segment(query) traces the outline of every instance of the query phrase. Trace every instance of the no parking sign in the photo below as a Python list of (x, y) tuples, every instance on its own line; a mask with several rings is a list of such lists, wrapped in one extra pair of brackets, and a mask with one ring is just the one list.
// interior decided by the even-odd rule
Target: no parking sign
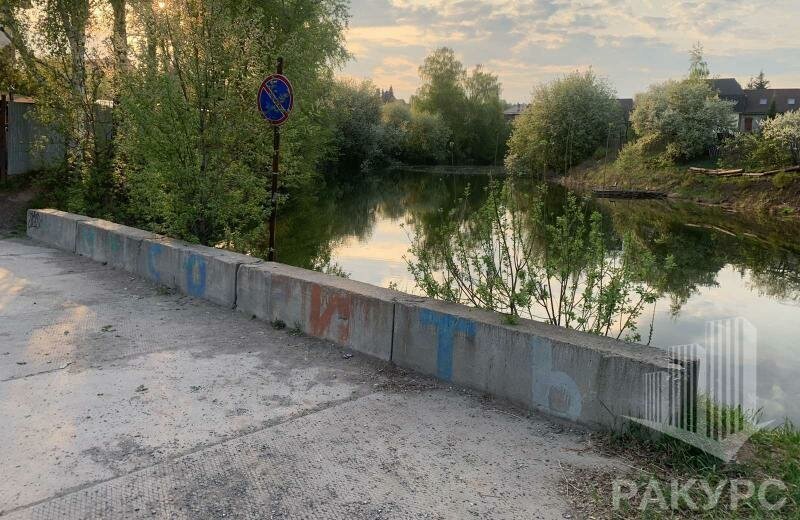
[(293, 108), (294, 97), (292, 85), (288, 79), (281, 74), (272, 74), (265, 79), (259, 90), (258, 98), (259, 108), (264, 118), (273, 125), (277, 126), (281, 125), (288, 119)]

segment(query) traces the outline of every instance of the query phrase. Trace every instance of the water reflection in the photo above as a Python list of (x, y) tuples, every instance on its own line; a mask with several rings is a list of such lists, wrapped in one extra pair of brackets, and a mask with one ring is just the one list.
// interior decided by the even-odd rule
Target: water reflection
[[(596, 201), (592, 205), (602, 213), (608, 248), (620, 247), (621, 237), (629, 232), (656, 257), (660, 266), (671, 255), (675, 268), (649, 274), (648, 282), (664, 293), (655, 308), (653, 345), (664, 346), (703, 342), (706, 321), (743, 315), (757, 327), (759, 336), (758, 393), (766, 418), (790, 417), (800, 422), (800, 352), (794, 339), (800, 337), (800, 223), (767, 219), (759, 220), (713, 208), (663, 201)], [(477, 209), (484, 201), (489, 178), (478, 176), (436, 176), (424, 174), (396, 173), (320, 185), (306, 191), (291, 194), (289, 206), (283, 210), (279, 227), (279, 260), (302, 267), (347, 273), (351, 278), (383, 286), (396, 283), (401, 290), (414, 291), (414, 284), (403, 259), (415, 230), (420, 229), (428, 241), (442, 240), (434, 233), (470, 184), (467, 212)], [(557, 186), (549, 191), (548, 203), (556, 210), (565, 197)], [(517, 189), (536, 189), (531, 183)]]

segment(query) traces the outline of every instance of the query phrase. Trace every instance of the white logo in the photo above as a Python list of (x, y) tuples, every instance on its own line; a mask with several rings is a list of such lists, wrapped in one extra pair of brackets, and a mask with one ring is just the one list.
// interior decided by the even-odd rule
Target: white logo
[(667, 370), (644, 375), (645, 397), (641, 417), (626, 417), (633, 421), (690, 444), (724, 461), (732, 461), (746, 441), (755, 433), (771, 423), (756, 424), (757, 396), (756, 387), (757, 329), (745, 318), (734, 318), (706, 323), (705, 345), (683, 345), (668, 348), (675, 360), (685, 368), (681, 376)]

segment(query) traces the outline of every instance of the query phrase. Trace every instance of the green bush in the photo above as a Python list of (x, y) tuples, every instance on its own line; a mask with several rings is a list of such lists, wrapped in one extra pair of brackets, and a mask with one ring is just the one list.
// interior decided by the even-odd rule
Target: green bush
[(762, 171), (780, 168), (791, 164), (791, 154), (776, 141), (767, 139), (760, 133), (740, 133), (724, 141), (721, 147), (721, 153), (720, 166), (727, 168), (743, 168), (748, 171)]
[(718, 134), (733, 130), (734, 115), (731, 102), (720, 99), (717, 93), (706, 79), (687, 79), (680, 81), (669, 81), (651, 86), (646, 93), (637, 95), (634, 111), (631, 116), (632, 125), (637, 134), (643, 137), (655, 137), (664, 143), (664, 159), (671, 161), (686, 161), (702, 156), (710, 146), (716, 143)]
[(619, 154), (616, 164), (619, 169), (626, 172), (631, 172), (638, 171), (642, 169), (660, 168), (671, 164), (671, 161), (665, 159), (665, 155), (666, 145), (658, 134), (651, 134), (643, 137), (632, 142), (627, 143)]
[(425, 165), (446, 162), (448, 155), (447, 147), (451, 137), (451, 132), (440, 116), (414, 110), (409, 105), (402, 102), (394, 102), (384, 105), (382, 112), (383, 136), (382, 148), (387, 157), (392, 161), (415, 165)]
[(789, 186), (793, 183), (795, 179), (795, 175), (787, 172), (780, 172), (772, 179), (773, 185), (777, 188), (782, 189)]
[(621, 110), (614, 91), (607, 81), (596, 76), (592, 71), (582, 73), (577, 72), (538, 87), (534, 92), (531, 105), (515, 120), (508, 146), (507, 167), (513, 171), (538, 174), (544, 171), (564, 171), (592, 156), (597, 148), (605, 146), (610, 135), (616, 135), (622, 123)]

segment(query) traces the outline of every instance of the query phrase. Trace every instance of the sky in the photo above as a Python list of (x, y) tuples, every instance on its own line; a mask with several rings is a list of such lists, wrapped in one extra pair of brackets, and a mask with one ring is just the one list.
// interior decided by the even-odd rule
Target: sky
[(467, 68), (480, 64), (500, 77), (504, 98), (511, 102), (527, 102), (534, 86), (564, 74), (589, 68), (610, 81), (621, 97), (631, 97), (653, 83), (687, 74), (688, 52), (696, 41), (702, 42), (713, 77), (736, 77), (744, 87), (748, 79), (763, 69), (773, 88), (800, 87), (800, 0), (662, 0), (351, 0), (351, 19), (346, 44), (353, 57), (342, 72), (343, 76), (372, 79), (381, 88), (393, 87), (397, 97), (408, 99), (419, 87), (418, 67), (430, 51), (441, 46), (451, 46)]

